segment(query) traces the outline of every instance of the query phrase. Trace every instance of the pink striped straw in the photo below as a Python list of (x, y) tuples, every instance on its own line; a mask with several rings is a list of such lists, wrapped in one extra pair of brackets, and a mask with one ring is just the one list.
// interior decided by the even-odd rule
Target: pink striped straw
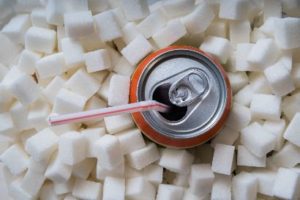
[(130, 113), (147, 111), (154, 110), (161, 112), (167, 112), (169, 108), (169, 106), (153, 100), (148, 100), (150, 101), (143, 101), (135, 103), (128, 104), (117, 106), (98, 109), (87, 111), (73, 113), (57, 115), (58, 114), (52, 114), (48, 117), (48, 121), (50, 125), (54, 126), (55, 125), (60, 125), (70, 123), (79, 122), (101, 118), (109, 116), (118, 115), (126, 113)]

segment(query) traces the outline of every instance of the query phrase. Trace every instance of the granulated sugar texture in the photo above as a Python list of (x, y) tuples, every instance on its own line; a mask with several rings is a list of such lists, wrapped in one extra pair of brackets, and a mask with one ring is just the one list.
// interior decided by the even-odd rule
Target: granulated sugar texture
[[(0, 199), (33, 200), (73, 200), (77, 199), (96, 200), (195, 200), (210, 199), (215, 200), (300, 199), (300, 91), (300, 0), (165, 0), (148, 3), (144, 0), (36, 0), (27, 1), (15, 0), (0, 2), (0, 189)], [(222, 63), (230, 80), (233, 91), (233, 105), (225, 126), (212, 141), (191, 149), (174, 149), (162, 147), (145, 138), (135, 125), (130, 115), (112, 116), (80, 123), (50, 127), (46, 121), (50, 113), (62, 114), (127, 104), (131, 75), (140, 61), (151, 52), (171, 45), (188, 45), (196, 47), (212, 55)]]

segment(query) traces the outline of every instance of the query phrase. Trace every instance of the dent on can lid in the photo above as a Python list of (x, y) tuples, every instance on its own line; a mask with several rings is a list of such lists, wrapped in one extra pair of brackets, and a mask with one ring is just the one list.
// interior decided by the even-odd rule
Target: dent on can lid
[(134, 102), (153, 99), (171, 106), (171, 111), (165, 114), (154, 111), (132, 114), (137, 125), (145, 135), (156, 142), (165, 146), (180, 148), (192, 147), (202, 143), (208, 140), (216, 134), (223, 125), (230, 109), (231, 101), (231, 91), (228, 79), (223, 69), (218, 62), (208, 55), (196, 48), (183, 46), (185, 47), (169, 47), (158, 51), (152, 54), (142, 61), (137, 68), (132, 77), (132, 81), (130, 97), (130, 101)]

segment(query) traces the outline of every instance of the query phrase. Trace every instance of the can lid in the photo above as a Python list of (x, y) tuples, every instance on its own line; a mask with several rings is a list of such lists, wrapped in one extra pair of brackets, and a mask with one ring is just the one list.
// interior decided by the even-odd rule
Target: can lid
[[(138, 126), (146, 136), (158, 143), (166, 146), (178, 148), (185, 148), (195, 146), (208, 140), (216, 134), (223, 125), (229, 113), (231, 102), (231, 90), (228, 78), (218, 61), (200, 50), (192, 47), (184, 46), (172, 46), (157, 51), (145, 58), (138, 66), (132, 77), (130, 96), (130, 102), (135, 102), (154, 99), (174, 106), (173, 112), (166, 115), (153, 111), (133, 114), (133, 118)], [(163, 101), (167, 99), (168, 103)]]

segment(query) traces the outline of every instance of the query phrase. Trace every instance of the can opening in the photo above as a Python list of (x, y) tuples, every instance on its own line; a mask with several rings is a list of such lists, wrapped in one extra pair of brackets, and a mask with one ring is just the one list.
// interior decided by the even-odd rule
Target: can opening
[(186, 115), (187, 111), (187, 106), (181, 107), (178, 106), (172, 103), (171, 102), (169, 96), (169, 90), (171, 86), (171, 84), (164, 84), (159, 86), (154, 90), (152, 99), (167, 105), (170, 106), (170, 110), (168, 112), (164, 113), (159, 112), (161, 116), (170, 121), (176, 121), (180, 120)]

